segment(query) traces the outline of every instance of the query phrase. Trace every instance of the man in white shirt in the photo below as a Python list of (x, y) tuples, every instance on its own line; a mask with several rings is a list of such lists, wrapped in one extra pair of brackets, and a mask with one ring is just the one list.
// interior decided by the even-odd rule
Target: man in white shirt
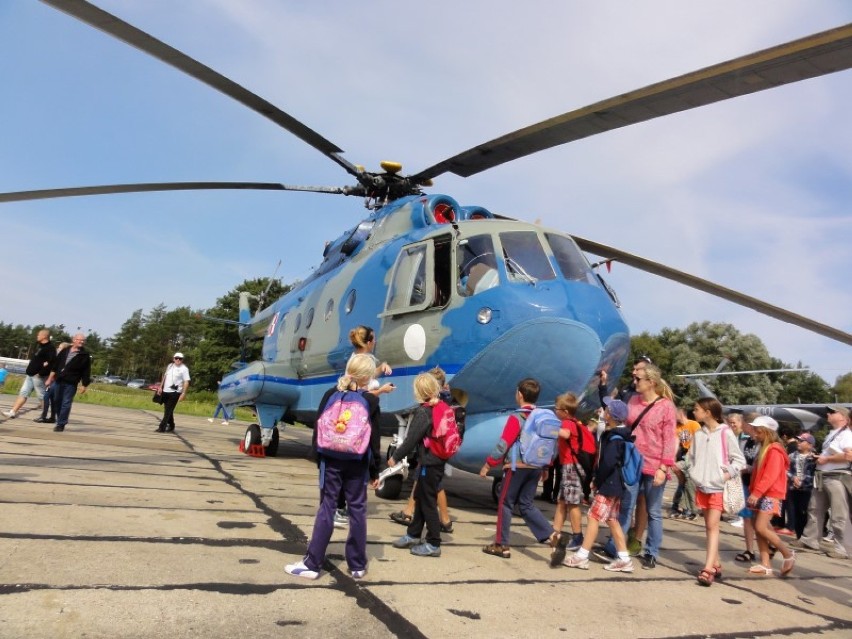
[(826, 511), (830, 509), (829, 529), (835, 537), (826, 552), (832, 558), (848, 559), (848, 550), (845, 545), (849, 523), (849, 509), (844, 481), (848, 479), (850, 472), (850, 464), (845, 455), (852, 450), (852, 431), (849, 426), (849, 410), (842, 406), (827, 406), (829, 422), (831, 429), (823, 442), (821, 452), (817, 459), (814, 487), (808, 509), (808, 521), (799, 543), (801, 547), (818, 550)]
[(190, 381), (189, 369), (184, 365), (184, 354), (178, 351), (173, 357), (173, 363), (168, 366), (165, 373), (158, 393), (163, 396), (164, 416), (155, 432), (173, 432), (175, 426), (173, 414), (178, 402), (184, 400)]

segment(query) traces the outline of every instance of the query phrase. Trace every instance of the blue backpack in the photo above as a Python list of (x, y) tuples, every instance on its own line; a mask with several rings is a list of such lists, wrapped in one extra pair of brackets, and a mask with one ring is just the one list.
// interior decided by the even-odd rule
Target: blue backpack
[(620, 466), (622, 482), (623, 486), (632, 486), (638, 483), (641, 477), (643, 464), (643, 457), (632, 441), (624, 439), (621, 435), (613, 435), (612, 440), (619, 439), (625, 442), (624, 449), (624, 456)]
[(537, 408), (525, 415), (523, 411), (518, 411), (518, 416), (521, 423), (521, 434), (512, 449), (512, 469), (514, 470), (516, 466), (518, 455), (520, 455), (520, 461), (526, 465), (543, 468), (550, 465), (555, 457), (557, 450), (558, 431), (560, 430), (562, 422), (551, 409)]

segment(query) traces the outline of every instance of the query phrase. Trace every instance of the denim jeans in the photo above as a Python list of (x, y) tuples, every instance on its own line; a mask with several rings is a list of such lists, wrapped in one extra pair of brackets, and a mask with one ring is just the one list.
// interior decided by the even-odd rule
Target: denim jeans
[[(644, 546), (644, 552), (657, 558), (663, 537), (662, 510), (662, 504), (666, 481), (659, 486), (653, 486), (653, 475), (642, 475), (638, 483), (632, 486), (626, 486), (622, 498), (619, 518), (619, 523), (625, 533), (630, 529), (634, 510), (640, 491), (645, 497), (646, 508), (648, 515), (648, 523), (647, 534)], [(605, 551), (611, 556), (615, 557), (617, 553), (611, 537), (605, 544)]]
[(45, 392), (45, 378), (36, 375), (34, 376), (27, 376), (22, 384), (18, 394), (21, 397), (28, 398), (31, 393), (35, 392), (37, 397), (40, 401), (43, 400)]
[(77, 391), (77, 383), (67, 383), (60, 381), (54, 381), (54, 400), (58, 406), (58, 413), (56, 427), (63, 427), (67, 424), (70, 414), (72, 403)]

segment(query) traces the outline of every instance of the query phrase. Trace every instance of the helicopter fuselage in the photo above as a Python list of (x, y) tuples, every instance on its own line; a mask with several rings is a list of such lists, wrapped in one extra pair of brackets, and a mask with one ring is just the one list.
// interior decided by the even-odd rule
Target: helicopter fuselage
[(410, 383), (417, 374), (439, 365), (446, 371), (453, 394), (466, 399), (467, 423), (464, 444), (451, 463), (466, 470), (478, 469), (498, 437), (507, 413), (513, 410), (516, 384), (525, 377), (535, 377), (542, 385), (540, 405), (552, 404), (559, 393), (570, 391), (582, 396), (581, 411), (590, 412), (598, 407), (596, 372), (604, 366), (611, 371), (621, 371), (629, 352), (629, 333), (614, 297), (568, 235), (523, 222), (497, 218), (484, 208), (463, 208), (446, 195), (409, 196), (377, 210), (366, 220), (326, 247), (324, 260), (312, 276), (251, 319), (244, 310), (242, 337), (264, 340), (261, 359), (227, 375), (220, 386), (219, 397), (225, 406), (255, 405), (261, 428), (268, 429), (285, 420), (313, 424), (321, 397), (337, 381), (353, 351), (348, 332), (360, 324), (377, 330), (376, 356), (394, 369), (391, 380), (398, 388), (381, 398), (386, 427), (396, 428), (395, 415), (409, 413), (416, 404)]

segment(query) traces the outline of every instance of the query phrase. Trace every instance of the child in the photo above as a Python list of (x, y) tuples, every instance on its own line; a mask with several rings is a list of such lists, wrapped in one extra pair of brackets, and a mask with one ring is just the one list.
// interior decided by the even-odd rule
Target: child
[(316, 516), (312, 535), (306, 554), (301, 561), (285, 566), (285, 573), (308, 579), (316, 579), (325, 560), (326, 551), (334, 528), (333, 519), (339, 495), (344, 495), (349, 506), (350, 524), (345, 549), (346, 560), (353, 578), (360, 579), (365, 576), (367, 567), (366, 544), (366, 484), (377, 487), (379, 474), (377, 461), (380, 457), (380, 431), (379, 427), (380, 411), (378, 399), (366, 390), (370, 380), (375, 374), (375, 366), (371, 357), (367, 355), (356, 355), (348, 361), (345, 374), (340, 377), (336, 386), (329, 389), (320, 402), (317, 413), (321, 416), (332, 395), (337, 391), (350, 391), (360, 393), (370, 408), (369, 417), (371, 432), (368, 448), (360, 459), (340, 459), (318, 453), (320, 471), (321, 503)]
[[(558, 447), (558, 462), (561, 466), (561, 482), (558, 490), (557, 505), (553, 522), (554, 535), (551, 544), (553, 548), (550, 564), (552, 568), (559, 566), (565, 558), (566, 550), (576, 550), (583, 544), (581, 503), (583, 496), (582, 482), (585, 478), (585, 474), (578, 461), (576, 452), (579, 448), (578, 437), (578, 426), (575, 415), (578, 404), (578, 397), (570, 392), (557, 396), (554, 411), (562, 421), (562, 427), (559, 432)], [(572, 533), (569, 543), (567, 535), (561, 533), (567, 513)]]
[[(439, 486), (437, 497), (437, 502), (441, 523), (441, 531), (445, 533), (453, 533), (453, 528), (452, 521), (449, 514), (446, 492), (443, 488)], [(416, 502), (415, 498), (416, 486), (416, 482), (405, 508), (401, 511), (395, 512), (389, 516), (392, 521), (407, 526), (411, 524)], [(446, 382), (446, 374), (439, 366), (427, 371), (434, 376), (438, 382), (441, 388), (439, 398), (446, 403), (451, 406), (455, 403), (450, 392), (449, 386)]]
[[(514, 414), (508, 418), (500, 438), (479, 473), (481, 477), (486, 478), (491, 468), (503, 462), (503, 477), (498, 503), (498, 512), (495, 541), (482, 549), (484, 553), (507, 559), (512, 555), (509, 542), (511, 523), (514, 506), (518, 505), (519, 513), (537, 540), (542, 543), (549, 542), (553, 543), (554, 535), (558, 536), (544, 516), (534, 504), (534, 499), (538, 483), (546, 469), (525, 464), (518, 459), (512, 470), (511, 456), (507, 454), (519, 438), (521, 430), (521, 422), (518, 416)], [(515, 400), (525, 417), (534, 409), (540, 393), (540, 384), (536, 379), (527, 378), (518, 383)]]
[[(415, 398), (420, 405), (416, 409), (405, 439), (399, 446), (388, 461), (389, 468), (395, 466), (398, 460), (405, 459), (413, 450), (418, 450), (418, 477), (414, 488), (415, 506), (412, 520), (407, 529), (406, 534), (392, 543), (395, 548), (409, 548), (412, 555), (423, 557), (439, 557), (441, 553), (441, 526), (437, 503), (437, 495), (444, 472), (445, 462), (433, 454), (423, 441), (432, 431), (433, 426), (432, 411), (434, 405), (438, 403), (441, 387), (435, 377), (429, 373), (421, 373), (414, 379), (413, 388)], [(426, 540), (421, 541), (424, 525), (426, 529)]]
[(771, 524), (771, 517), (780, 513), (780, 505), (786, 494), (786, 476), (789, 460), (785, 449), (779, 442), (777, 421), (767, 416), (759, 416), (749, 423), (754, 427), (754, 438), (761, 446), (750, 483), (750, 493), (746, 504), (754, 511), (754, 523), (761, 563), (749, 568), (749, 573), (764, 576), (772, 575), (770, 552), (770, 544), (782, 553), (783, 559), (780, 575), (785, 576), (792, 572), (796, 559), (795, 553), (778, 537)]
[(790, 465), (787, 474), (788, 479), (787, 496), (785, 503), (787, 511), (787, 525), (794, 532), (797, 539), (801, 538), (807, 521), (807, 511), (812, 492), (816, 463), (816, 458), (813, 452), (815, 441), (814, 437), (809, 433), (803, 433), (793, 439), (797, 445), (797, 451), (789, 455)]
[(690, 476), (696, 487), (695, 505), (702, 510), (705, 523), (706, 545), (705, 565), (699, 572), (697, 578), (699, 584), (709, 587), (714, 581), (722, 578), (721, 562), (719, 552), (719, 526), (724, 507), (723, 498), (725, 482), (739, 473), (745, 465), (745, 459), (738, 445), (736, 437), (732, 430), (722, 423), (722, 405), (717, 399), (704, 397), (697, 400), (693, 409), (696, 420), (703, 425), (694, 433), (688, 456)]
[(625, 536), (618, 520), (624, 488), (620, 469), (624, 462), (625, 442), (633, 439), (628, 428), (624, 425), (628, 412), (627, 405), (620, 400), (604, 397), (606, 429), (601, 436), (597, 463), (594, 475), (595, 496), (588, 512), (588, 522), (582, 546), (563, 562), (565, 566), (583, 569), (589, 569), (589, 553), (599, 531), (600, 522), (607, 522), (618, 556), (611, 562), (604, 566), (604, 570), (616, 572), (633, 572), (634, 567), (627, 549)]

